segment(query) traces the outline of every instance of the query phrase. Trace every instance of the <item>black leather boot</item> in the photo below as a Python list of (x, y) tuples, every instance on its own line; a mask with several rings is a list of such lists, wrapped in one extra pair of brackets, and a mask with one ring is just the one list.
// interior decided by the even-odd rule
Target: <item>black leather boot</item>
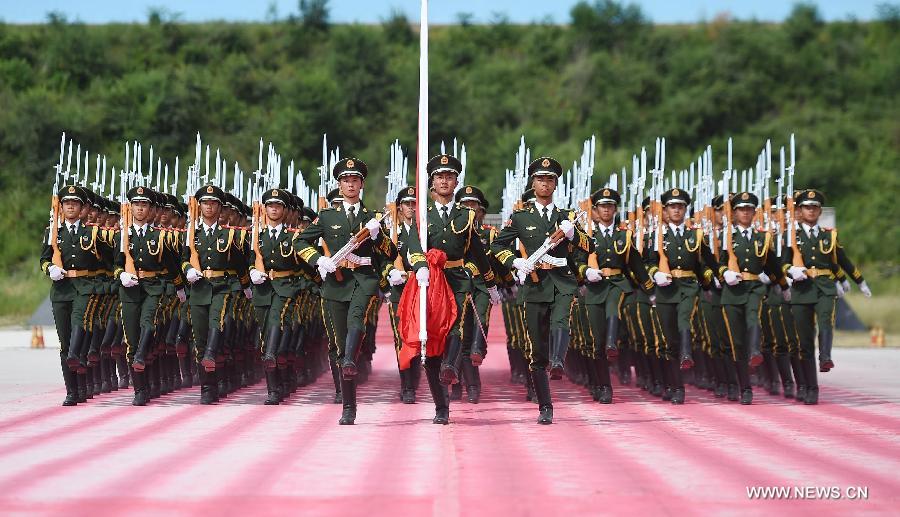
[(149, 400), (149, 395), (146, 382), (146, 372), (142, 371), (132, 370), (132, 377), (134, 388), (134, 396), (132, 404), (134, 406), (145, 406)]
[(132, 363), (132, 367), (134, 371), (143, 372), (146, 367), (147, 356), (149, 352), (151, 344), (153, 341), (155, 329), (153, 328), (141, 328), (140, 337), (137, 345)]
[(754, 325), (748, 327), (746, 330), (747, 347), (749, 355), (749, 366), (755, 368), (763, 364), (764, 358), (761, 352), (761, 327)]
[[(353, 328), (349, 328), (347, 333), (343, 358), (341, 364), (341, 372), (343, 380), (352, 380), (359, 374), (357, 362), (359, 358), (360, 350), (364, 334), (363, 329)], [(343, 404), (346, 406), (346, 402)]]
[(469, 358), (472, 364), (477, 368), (481, 365), (486, 354), (486, 345), (484, 335), (476, 322), (473, 322), (473, 329), (474, 335), (471, 346)]
[(192, 358), (189, 353), (182, 357), (178, 357), (179, 365), (181, 371), (182, 381), (182, 388), (191, 388), (193, 385), (193, 375), (191, 370), (191, 366), (193, 362)]
[(724, 359), (721, 357), (716, 357), (712, 359), (715, 375), (715, 379), (714, 396), (717, 398), (725, 398), (727, 391), (727, 383), (725, 371)]
[(75, 373), (76, 376), (78, 389), (77, 394), (77, 401), (80, 403), (86, 402), (88, 398), (87, 396), (86, 381), (86, 373)]
[(804, 400), (804, 404), (809, 405), (816, 405), (818, 402), (819, 389), (817, 381), (817, 376), (815, 360), (813, 358), (809, 358), (802, 361), (805, 375), (807, 383), (805, 396)]
[(210, 405), (215, 402), (214, 385), (215, 380), (213, 376), (203, 368), (199, 369), (200, 392), (201, 398), (200, 403), (203, 405)]
[[(203, 358), (201, 359), (200, 364), (206, 372), (214, 372), (216, 369), (216, 358), (223, 340), (223, 332), (216, 328), (210, 328), (208, 333), (207, 342)], [(203, 383), (201, 379), (201, 386)]]
[(279, 393), (278, 370), (276, 369), (267, 369), (266, 371), (267, 397), (265, 401), (265, 405), (277, 405), (282, 401)]
[(529, 372), (525, 377), (526, 397), (526, 401), (531, 402), (537, 402), (537, 399), (535, 393), (533, 381)]
[(88, 340), (89, 348), (87, 354), (87, 360), (89, 365), (98, 365), (100, 360), (100, 347), (105, 330), (98, 328), (91, 332)]
[(615, 362), (619, 355), (619, 350), (617, 344), (618, 339), (619, 319), (617, 316), (612, 316), (607, 319), (607, 329), (605, 339), (605, 351), (608, 362)]
[(692, 342), (690, 329), (684, 329), (679, 332), (680, 370), (689, 370), (694, 366), (694, 362), (692, 358)]
[(553, 409), (548, 376), (547, 372), (543, 370), (534, 370), (530, 372), (535, 388), (535, 392), (538, 400), (539, 410), (539, 416), (537, 423), (543, 425), (547, 425), (552, 424), (553, 418)]
[(789, 399), (794, 398), (795, 389), (795, 385), (791, 371), (790, 357), (783, 355), (775, 358), (776, 363), (782, 383), (784, 397)]
[(154, 399), (159, 398), (161, 394), (160, 373), (160, 366), (158, 358), (151, 363), (150, 363), (145, 371), (145, 381), (149, 381), (149, 393), (150, 399)]
[(819, 372), (827, 372), (835, 366), (831, 356), (833, 341), (833, 328), (820, 328), (818, 333), (819, 351)]
[(351, 379), (342, 379), (341, 384), (341, 388), (343, 399), (343, 408), (342, 415), (339, 421), (339, 425), (354, 425), (357, 411), (356, 384), (355, 380)]
[(341, 385), (341, 372), (339, 367), (335, 359), (329, 354), (329, 362), (333, 380), (335, 390), (335, 394), (333, 400), (333, 404), (342, 404)]
[(130, 373), (130, 368), (128, 367), (126, 358), (122, 355), (117, 355), (119, 356), (115, 356), (115, 362), (118, 373), (119, 380), (118, 389), (126, 389), (129, 387)]
[(436, 357), (426, 358), (425, 368), (426, 372), (426, 376), (435, 407), (435, 416), (433, 419), (433, 424), (445, 425), (449, 424), (449, 398), (447, 388), (441, 380), (442, 366), (440, 358)]
[[(750, 379), (748, 362), (744, 360), (738, 360), (736, 363), (736, 371), (740, 392), (740, 400), (741, 404), (748, 404), (752, 402), (752, 387)], [(748, 396), (749, 391), (749, 398), (750, 402), (745, 402), (745, 400)]]
[(457, 384), (459, 382), (460, 368), (460, 364), (462, 345), (459, 336), (453, 335), (447, 335), (445, 356), (441, 364), (440, 375), (440, 381), (445, 385)]
[(679, 363), (674, 360), (668, 361), (669, 365), (670, 374), (672, 381), (672, 393), (671, 400), (672, 404), (679, 405), (684, 404), (685, 398), (685, 389), (682, 377), (680, 366), (683, 362)]
[(480, 402), (480, 389), (481, 391), (480, 374), (479, 369), (473, 363), (469, 357), (464, 357), (462, 362), (463, 370), (463, 378), (465, 379), (467, 396), (468, 402), (476, 404)]
[(555, 329), (550, 331), (549, 352), (549, 378), (552, 380), (558, 380), (563, 378), (565, 372), (564, 367), (565, 360), (570, 340), (570, 335), (568, 329)]
[(277, 326), (272, 327), (266, 335), (263, 359), (264, 365), (267, 371), (275, 368), (276, 366), (277, 354), (282, 333), (280, 328)]
[(110, 374), (109, 369), (110, 367), (108, 355), (101, 354), (99, 362), (100, 388), (100, 392), (105, 393), (109, 393), (113, 390), (110, 381)]
[(66, 355), (60, 354), (61, 367), (66, 391), (66, 396), (61, 406), (75, 406), (78, 402), (78, 390), (76, 373), (70, 369), (67, 363)]
[(650, 390), (650, 395), (657, 397), (663, 397), (664, 385), (665, 385), (662, 364), (659, 358), (652, 354), (648, 359), (653, 380)]
[(806, 378), (802, 362), (796, 354), (790, 356), (791, 369), (794, 375), (796, 386), (796, 391), (795, 400), (798, 402), (804, 402), (806, 394)]
[(781, 381), (777, 363), (774, 356), (770, 352), (766, 352), (762, 355), (764, 356), (764, 361), (763, 365), (766, 369), (769, 375), (770, 383), (768, 387), (769, 395), (778, 396), (780, 393)]
[(66, 363), (71, 370), (75, 371), (80, 367), (85, 366), (81, 359), (81, 348), (83, 344), (85, 336), (85, 330), (80, 326), (75, 326), (71, 332), (69, 343), (68, 354), (66, 361)]

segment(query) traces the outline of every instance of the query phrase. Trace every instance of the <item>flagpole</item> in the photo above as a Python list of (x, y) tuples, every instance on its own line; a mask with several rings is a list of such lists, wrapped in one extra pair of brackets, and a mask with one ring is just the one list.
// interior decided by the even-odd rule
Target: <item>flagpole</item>
[[(429, 196), (428, 181), (426, 167), (428, 159), (428, 54), (428, 0), (421, 0), (420, 32), (420, 73), (417, 164), (417, 204), (419, 237), (423, 253), (427, 252), (427, 209)], [(426, 354), (427, 330), (426, 322), (427, 314), (426, 300), (427, 292), (427, 286), (419, 286), (419, 337), (421, 344), (423, 362)]]

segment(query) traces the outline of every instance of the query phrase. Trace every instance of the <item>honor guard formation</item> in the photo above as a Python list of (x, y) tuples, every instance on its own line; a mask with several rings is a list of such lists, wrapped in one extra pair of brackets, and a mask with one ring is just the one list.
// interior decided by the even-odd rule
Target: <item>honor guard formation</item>
[(487, 350), (491, 310), (500, 306), (511, 382), (522, 386), (523, 400), (537, 404), (537, 424), (553, 423), (554, 381), (565, 379), (583, 387), (599, 404), (613, 403), (613, 377), (662, 401), (684, 405), (688, 383), (727, 403), (752, 404), (754, 387), (812, 406), (819, 401), (819, 375), (836, 367), (832, 351), (836, 302), (855, 283), (867, 297), (872, 292), (845, 252), (837, 230), (819, 224), (826, 195), (817, 189), (794, 188), (795, 137), (779, 150), (777, 171), (772, 169), (772, 145), (768, 141), (750, 168), (733, 170), (730, 139), (726, 168), (714, 171), (711, 146), (686, 168), (666, 171), (664, 139), (657, 139), (653, 165), (645, 148), (593, 190), (595, 140), (590, 138), (570, 170), (550, 155), (532, 159), (523, 137), (501, 196), (501, 227), (484, 224), (491, 205), (484, 190), (466, 180), (466, 146), (434, 156), (424, 166), (428, 183), (408, 184), (407, 161), (398, 142), (393, 143), (384, 204), (363, 201), (366, 182), (385, 181), (362, 160), (324, 149), (317, 191), (290, 161), (285, 176), (280, 155), (260, 140), (258, 168), (249, 174), (206, 146), (197, 138), (194, 161), (181, 178), (177, 158), (172, 173), (160, 157), (144, 162), (142, 144), (126, 143), (123, 166), (107, 168), (107, 157), (95, 156), (92, 182), (89, 153), (63, 135), (39, 267), (51, 280), (50, 298), (60, 344), (60, 364), (66, 391), (64, 406), (76, 406), (110, 391), (133, 389), (133, 405), (142, 406), (175, 391), (199, 385), (199, 404), (213, 404), (263, 379), (268, 390), (260, 404), (277, 405), (329, 372), (342, 425), (354, 424), (358, 413), (357, 392), (370, 375), (377, 324), (392, 326), (398, 369), (398, 402), (419, 403), (423, 369), (436, 424), (450, 424), (450, 402), (478, 404), (484, 390), (478, 370), (485, 360), (500, 360), (501, 352)]

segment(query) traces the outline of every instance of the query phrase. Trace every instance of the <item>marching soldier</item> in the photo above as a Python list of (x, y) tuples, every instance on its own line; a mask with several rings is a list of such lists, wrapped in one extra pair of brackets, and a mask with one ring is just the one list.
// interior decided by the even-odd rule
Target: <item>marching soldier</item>
[[(562, 378), (566, 353), (570, 339), (570, 318), (577, 282), (574, 272), (574, 263), (570, 261), (572, 249), (576, 247), (585, 253), (594, 252), (594, 245), (585, 233), (576, 227), (574, 211), (557, 209), (553, 202), (553, 195), (562, 172), (562, 165), (553, 158), (541, 157), (531, 163), (528, 169), (531, 186), (534, 190), (535, 200), (533, 208), (515, 211), (506, 225), (495, 239), (491, 248), (498, 261), (508, 268), (514, 267), (520, 276), (524, 276), (523, 295), (529, 344), (526, 356), (539, 405), (539, 424), (552, 424), (553, 410), (547, 368), (551, 369), (549, 378), (558, 379)], [(539, 249), (548, 237), (555, 235), (558, 229), (565, 239), (544, 255), (537, 264), (533, 264), (523, 257), (516, 257), (515, 242), (517, 238), (525, 255), (529, 256)]]
[[(331, 344), (336, 350), (342, 373), (341, 387), (343, 410), (339, 425), (354, 425), (357, 410), (356, 391), (357, 364), (367, 322), (366, 317), (370, 306), (376, 302), (379, 276), (373, 264), (373, 258), (377, 253), (392, 262), (396, 256), (396, 248), (383, 230), (379, 214), (370, 211), (361, 201), (360, 196), (368, 171), (365, 163), (355, 158), (346, 158), (336, 163), (331, 174), (338, 180), (343, 202), (335, 208), (323, 209), (316, 220), (301, 233), (297, 246), (299, 258), (307, 263), (316, 265), (323, 280), (321, 291), (323, 315)], [(339, 263), (330, 257), (364, 229), (369, 235)], [(324, 254), (316, 248), (321, 238)]]
[[(708, 284), (712, 279), (715, 260), (708, 246), (703, 243), (703, 229), (691, 229), (686, 224), (686, 210), (691, 201), (688, 193), (680, 189), (672, 189), (662, 194), (661, 201), (664, 207), (664, 217), (668, 222), (662, 236), (659, 250), (650, 249), (650, 266), (648, 270), (657, 286), (655, 291), (657, 312), (664, 335), (664, 375), (668, 375), (667, 388), (673, 404), (684, 404), (685, 394), (681, 371), (693, 367), (692, 352), (691, 319), (697, 306), (701, 280)], [(664, 253), (670, 269), (668, 273), (660, 271), (661, 254)]]
[[(799, 339), (801, 364), (806, 384), (805, 404), (812, 405), (818, 402), (818, 386), (815, 359), (815, 328), (818, 323), (819, 361), (819, 371), (826, 372), (835, 366), (831, 357), (837, 290), (834, 271), (839, 267), (848, 272), (864, 294), (869, 297), (871, 292), (861, 273), (852, 263), (839, 243), (836, 229), (821, 227), (818, 223), (825, 197), (819, 190), (809, 189), (799, 193), (794, 202), (799, 206), (799, 226), (795, 228), (795, 242), (784, 246), (782, 270), (794, 280), (785, 297), (790, 303)], [(796, 243), (796, 250), (792, 249)]]
[[(453, 293), (456, 310), (456, 317), (446, 338), (443, 357), (427, 357), (425, 363), (426, 375), (435, 405), (435, 416), (432, 423), (445, 425), (449, 423), (449, 398), (445, 387), (459, 382), (462, 348), (462, 332), (467, 317), (471, 317), (473, 283), (464, 264), (470, 260), (485, 282), (492, 303), (499, 303), (500, 299), (482, 242), (476, 234), (476, 215), (474, 211), (454, 201), (454, 195), (462, 165), (456, 157), (446, 154), (432, 157), (426, 165), (432, 191), (433, 205), (428, 207), (427, 249), (438, 249), (446, 252), (447, 258), (443, 271), (448, 284)], [(418, 239), (412, 238), (408, 242), (410, 263), (420, 284), (427, 284), (430, 275), (426, 258), (423, 253)], [(411, 234), (416, 235), (419, 230), (413, 229)]]
[(119, 239), (124, 238), (124, 232), (128, 233), (128, 245), (126, 250), (117, 252), (114, 276), (120, 280), (119, 298), (122, 304), (122, 319), (127, 347), (126, 356), (131, 365), (134, 390), (133, 406), (145, 406), (149, 399), (149, 387), (145, 370), (150, 361), (151, 347), (156, 343), (157, 319), (164, 290), (163, 277), (168, 276), (178, 288), (178, 299), (185, 300), (185, 294), (181, 285), (179, 256), (169, 247), (165, 245), (166, 233), (150, 225), (151, 209), (156, 194), (146, 187), (134, 187), (127, 192), (131, 214), (131, 227), (121, 229)]
[(624, 302), (634, 291), (627, 276), (632, 276), (644, 291), (652, 291), (653, 284), (637, 251), (633, 249), (632, 230), (615, 228), (615, 218), (621, 198), (618, 192), (608, 187), (593, 193), (591, 197), (593, 234), (595, 253), (590, 256), (587, 263), (578, 267), (586, 280), (586, 294), (584, 302), (587, 308), (590, 347), (593, 351), (594, 365), (599, 381), (595, 398), (601, 403), (612, 403), (612, 388), (609, 375), (609, 362), (615, 361), (618, 354), (617, 343)]
[(229, 298), (233, 297), (232, 278), (243, 286), (243, 296), (252, 298), (246, 255), (234, 229), (228, 229), (219, 224), (219, 217), (225, 201), (225, 193), (217, 186), (209, 185), (200, 188), (195, 194), (200, 210), (200, 221), (190, 221), (197, 225), (193, 246), (197, 252), (198, 269), (192, 265), (192, 253), (190, 245), (185, 246), (182, 255), (182, 270), (191, 286), (190, 305), (194, 349), (200, 362), (199, 377), (201, 388), (201, 404), (213, 404), (219, 400), (217, 361), (223, 342), (227, 308), (231, 307)]
[(767, 292), (767, 285), (778, 283), (786, 284), (781, 273), (770, 233), (753, 229), (753, 222), (759, 202), (758, 197), (749, 191), (734, 195), (730, 200), (734, 214), (734, 226), (725, 230), (731, 233), (731, 250), (723, 246), (717, 275), (724, 279), (721, 301), (725, 318), (726, 332), (731, 348), (732, 357), (735, 362), (738, 383), (741, 391), (740, 404), (747, 405), (752, 403), (753, 395), (749, 372), (749, 367), (759, 367), (763, 362), (761, 347), (761, 325), (760, 316), (763, 306), (763, 299)]

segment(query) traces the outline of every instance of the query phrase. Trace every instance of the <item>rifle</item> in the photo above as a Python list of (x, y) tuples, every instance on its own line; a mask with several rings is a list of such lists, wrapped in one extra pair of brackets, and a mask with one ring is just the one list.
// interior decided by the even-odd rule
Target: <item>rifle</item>
[(190, 253), (190, 257), (189, 262), (191, 266), (199, 272), (201, 271), (199, 256), (196, 246), (195, 239), (195, 232), (199, 214), (199, 207), (195, 197), (191, 194), (188, 201), (189, 211), (189, 218), (186, 238), (188, 242)]
[(723, 234), (724, 248), (729, 252), (728, 269), (734, 272), (740, 271), (736, 255), (733, 250), (732, 221), (732, 209), (730, 200), (729, 187), (731, 186), (732, 162), (732, 141), (729, 137), (728, 146), (728, 161), (724, 184), (725, 188), (723, 194), (723, 208), (724, 212), (723, 229)]
[(130, 251), (130, 229), (132, 225), (132, 217), (130, 205), (127, 201), (123, 201), (121, 205), (120, 215), (121, 221), (121, 228), (120, 251), (124, 252), (125, 260), (124, 271), (130, 274), (137, 278), (137, 273), (132, 255)]
[[(591, 203), (590, 198), (581, 203), (583, 211), (588, 214), (586, 232), (588, 236), (592, 241), (593, 237), (594, 223), (591, 213)], [(588, 257), (587, 262), (588, 267), (595, 269), (600, 269), (596, 252), (592, 252)]]
[(262, 273), (266, 273), (265, 264), (262, 253), (259, 248), (259, 238), (262, 225), (266, 224), (264, 212), (264, 208), (258, 200), (253, 203), (252, 215), (253, 219), (251, 224), (252, 230), (251, 234), (252, 242), (252, 250), (255, 254), (255, 261), (254, 266), (256, 270)]

